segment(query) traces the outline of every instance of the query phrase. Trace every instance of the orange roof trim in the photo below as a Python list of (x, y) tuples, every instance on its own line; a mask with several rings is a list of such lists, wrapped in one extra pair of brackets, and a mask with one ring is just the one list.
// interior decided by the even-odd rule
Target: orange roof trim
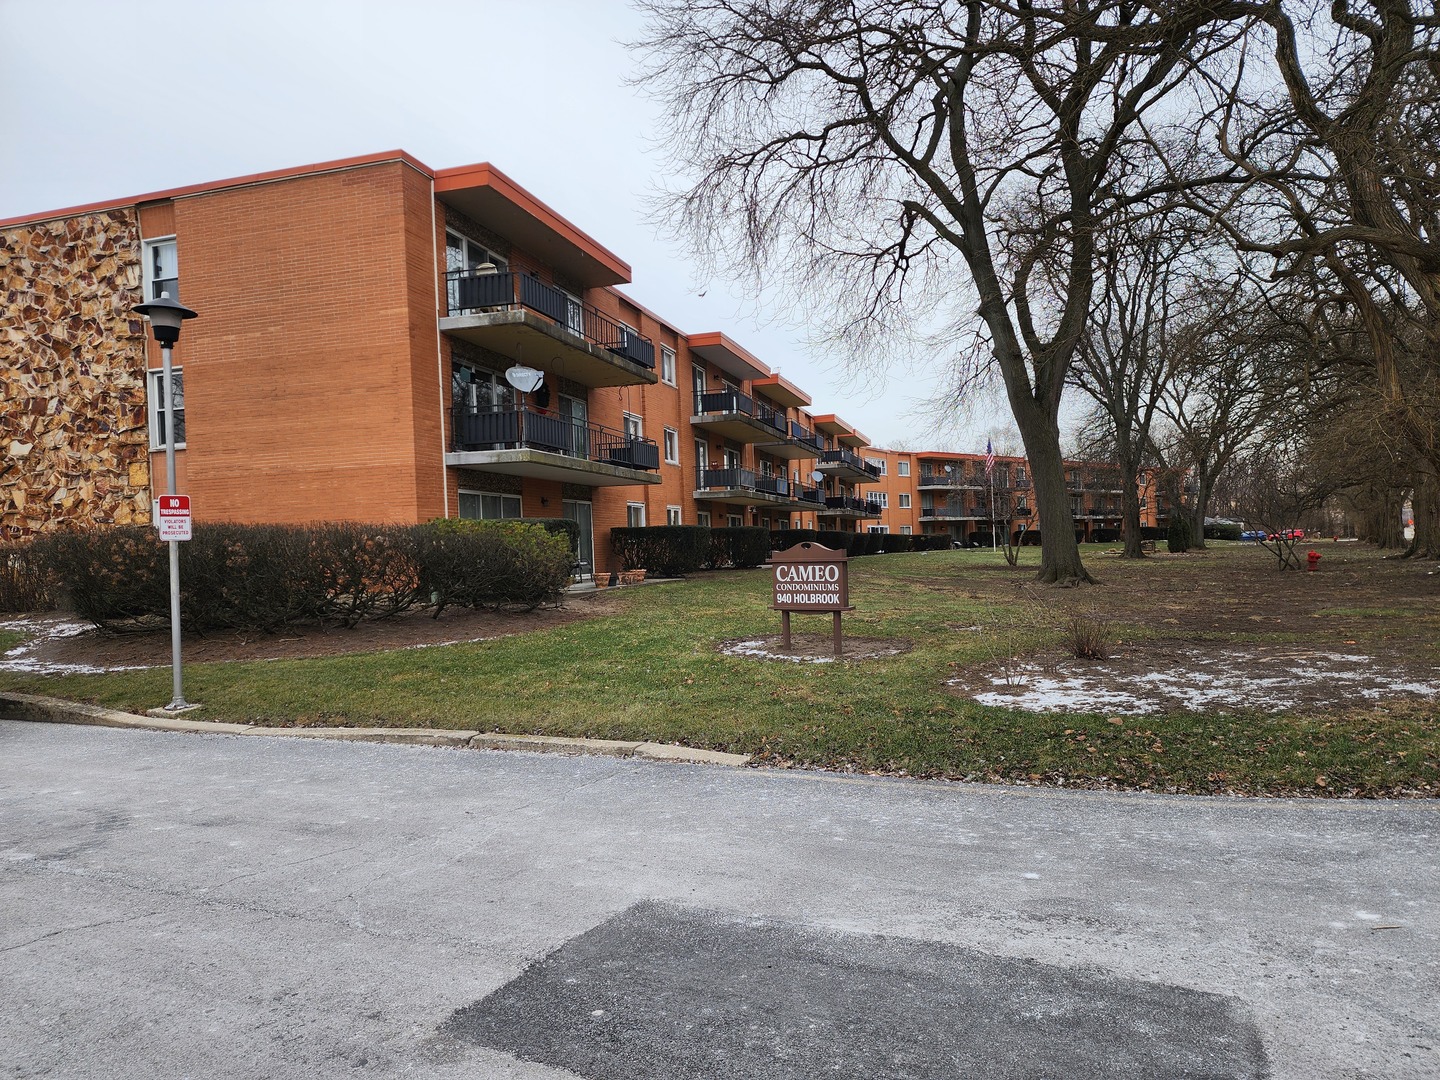
[(393, 161), (401, 161), (413, 167), (429, 178), (435, 175), (431, 169), (401, 149), (307, 165), (257, 173), (215, 181), (177, 187), (130, 197), (91, 203), (0, 220), (0, 227), (39, 223), (60, 218), (134, 207), (147, 203), (187, 197), (231, 188), (278, 181)]

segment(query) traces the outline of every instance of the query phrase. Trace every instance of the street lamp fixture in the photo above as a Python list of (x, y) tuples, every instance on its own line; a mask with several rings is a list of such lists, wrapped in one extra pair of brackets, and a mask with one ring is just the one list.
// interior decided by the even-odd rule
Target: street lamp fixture
[[(178, 495), (175, 458), (176, 428), (174, 413), (172, 350), (178, 341), (182, 322), (199, 317), (197, 313), (174, 300), (165, 292), (158, 299), (136, 306), (135, 311), (149, 319), (155, 339), (162, 349), (161, 401), (165, 403), (166, 431), (165, 447), (167, 495)], [(172, 640), (172, 700), (166, 709), (169, 713), (197, 707), (186, 702), (183, 695), (181, 665), (180, 612), (179, 541), (170, 539), (169, 546), (171, 632)]]

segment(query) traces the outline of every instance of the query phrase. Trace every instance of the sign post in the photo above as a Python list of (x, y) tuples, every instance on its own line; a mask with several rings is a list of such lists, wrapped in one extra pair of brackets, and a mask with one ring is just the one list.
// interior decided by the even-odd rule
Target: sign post
[(832, 637), (835, 657), (841, 656), (843, 651), (841, 612), (854, 609), (848, 602), (848, 556), (845, 551), (827, 548), (815, 543), (803, 542), (784, 551), (773, 551), (770, 560), (773, 570), (773, 595), (772, 610), (780, 610), (782, 617), (782, 648), (787, 651), (791, 648), (790, 612), (831, 612), (833, 619)]

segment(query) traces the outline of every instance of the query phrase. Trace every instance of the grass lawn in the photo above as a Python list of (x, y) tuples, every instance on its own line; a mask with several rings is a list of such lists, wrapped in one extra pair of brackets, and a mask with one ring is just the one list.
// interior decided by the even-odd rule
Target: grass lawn
[[(1427, 578), (1425, 566), (1383, 561), (1356, 545), (1326, 547), (1325, 573), (1278, 573), (1261, 550), (1236, 544), (1189, 556), (1125, 563), (1090, 549), (1087, 562), (1104, 584), (1096, 588), (1046, 589), (1029, 584), (1038, 553), (1024, 552), (1030, 568), (1010, 569), (991, 552), (951, 552), (871, 557), (852, 562), (847, 635), (908, 641), (913, 647), (899, 655), (832, 665), (722, 656), (720, 641), (778, 634), (766, 571), (724, 572), (618, 591), (609, 613), (552, 628), (470, 644), (299, 660), (186, 664), (186, 697), (204, 703), (206, 719), (272, 724), (416, 726), (660, 741), (753, 754), (763, 763), (930, 777), (1179, 791), (1376, 796), (1440, 794), (1440, 727), (1432, 701), (1286, 712), (1169, 713), (1135, 718), (1030, 712), (977, 705), (947, 686), (952, 676), (1060, 647), (1069, 616), (1101, 617), (1114, 641), (1256, 642), (1299, 641), (1422, 652), (1440, 640), (1440, 576)], [(39, 676), (0, 672), (0, 687), (140, 711), (168, 699), (170, 672), (162, 668), (94, 676)], [(796, 616), (796, 632), (827, 633), (829, 616)]]

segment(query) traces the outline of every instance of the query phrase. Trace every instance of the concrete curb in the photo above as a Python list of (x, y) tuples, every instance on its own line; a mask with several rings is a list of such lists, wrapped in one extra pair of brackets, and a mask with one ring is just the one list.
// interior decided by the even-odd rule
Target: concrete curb
[(208, 734), (252, 735), (389, 744), (584, 754), (736, 767), (750, 763), (750, 756), (655, 743), (530, 735), (516, 735), (465, 730), (402, 728), (287, 728), (197, 720), (161, 715), (139, 715), (55, 698), (0, 691), (0, 719), (34, 722), (75, 724), (157, 731)]

